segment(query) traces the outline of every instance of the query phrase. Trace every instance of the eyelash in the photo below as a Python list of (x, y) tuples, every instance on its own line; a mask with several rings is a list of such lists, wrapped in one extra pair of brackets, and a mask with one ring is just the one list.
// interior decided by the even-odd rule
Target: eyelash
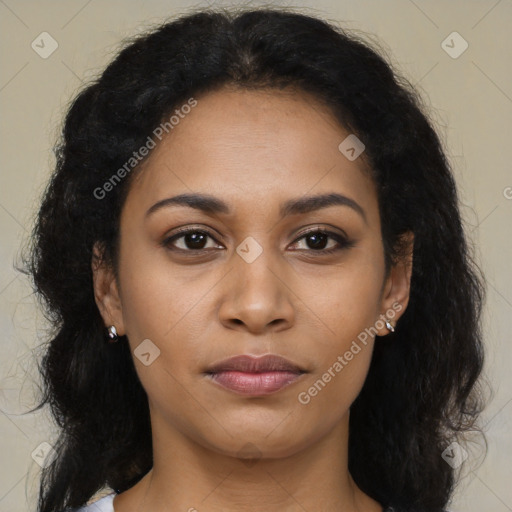
[[(319, 234), (325, 235), (337, 241), (340, 246), (329, 249), (316, 250), (312, 249), (304, 249), (307, 251), (322, 255), (329, 255), (342, 250), (352, 248), (356, 243), (339, 234), (323, 229), (318, 228), (304, 233), (294, 241), (294, 244), (303, 239), (309, 236)], [(210, 249), (184, 249), (171, 247), (171, 243), (191, 233), (206, 235), (218, 243), (216, 239), (207, 231), (201, 229), (187, 228), (177, 232), (171, 236), (166, 238), (162, 242), (162, 246), (172, 251), (195, 253), (202, 253)]]

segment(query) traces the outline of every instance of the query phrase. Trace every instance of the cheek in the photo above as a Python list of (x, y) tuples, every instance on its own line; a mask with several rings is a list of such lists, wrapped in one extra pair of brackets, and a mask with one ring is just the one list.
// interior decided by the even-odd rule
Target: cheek
[(301, 415), (317, 427), (327, 430), (340, 421), (347, 413), (363, 387), (367, 375), (372, 353), (372, 344), (368, 343), (367, 347), (360, 344), (360, 352), (352, 356), (350, 362), (343, 358), (343, 353), (339, 354), (342, 362), (335, 357), (299, 389), (296, 397), (298, 406), (303, 411)]
[(352, 264), (341, 267), (334, 278), (322, 283), (321, 292), (313, 296), (310, 291), (306, 303), (315, 304), (315, 312), (321, 320), (321, 325), (316, 319), (315, 324), (322, 326), (314, 335), (315, 343), (308, 348), (308, 352), (314, 347), (309, 356), (318, 363), (313, 373), (298, 392), (298, 401), (313, 412), (313, 416), (323, 414), (334, 420), (346, 412), (361, 390), (367, 375), (372, 355), (375, 333), (372, 329), (379, 318), (379, 308), (380, 290), (384, 269), (378, 262), (365, 260), (361, 257), (352, 259)]
[(355, 297), (333, 303), (333, 312), (329, 329), (325, 329), (323, 337), (315, 335), (314, 351), (308, 348), (309, 354), (317, 363), (312, 373), (297, 392), (297, 400), (312, 418), (321, 418), (326, 425), (335, 423), (345, 415), (363, 387), (370, 365), (374, 344), (374, 333), (371, 329), (376, 320), (370, 313), (371, 309), (367, 303), (370, 296), (361, 296), (362, 302), (358, 303)]
[(133, 243), (129, 251), (126, 247), (121, 247), (120, 279), (122, 284), (121, 295), (125, 328), (129, 338), (138, 339), (150, 338), (163, 343), (173, 335), (173, 331), (182, 318), (185, 318), (204, 293), (205, 282), (191, 280), (186, 268), (180, 268), (170, 263), (163, 249), (147, 246), (139, 242)]
[[(197, 374), (200, 363), (199, 358), (204, 344), (205, 330), (198, 320), (198, 313), (203, 319), (207, 315), (202, 313), (205, 291), (211, 288), (212, 284), (207, 276), (200, 278), (192, 278), (191, 269), (172, 267), (163, 254), (155, 256), (155, 249), (145, 251), (140, 249), (129, 252), (125, 251), (120, 263), (121, 296), (123, 308), (123, 319), (134, 361), (140, 379), (149, 396), (155, 397), (164, 396), (174, 402), (183, 400), (183, 394), (179, 395), (180, 383), (188, 385), (192, 375)], [(144, 353), (150, 353), (149, 358), (138, 358), (144, 346)]]
[(311, 320), (317, 323), (323, 334), (320, 339), (325, 338), (325, 347), (336, 347), (336, 350), (342, 350), (345, 344), (356, 337), (367, 328), (374, 325), (380, 314), (380, 295), (384, 274), (384, 267), (377, 262), (365, 262), (364, 258), (356, 254), (351, 261), (339, 266), (335, 271), (321, 281), (315, 280), (303, 283), (302, 290), (298, 292), (306, 305), (311, 305), (310, 309), (305, 311), (306, 316), (311, 315)]

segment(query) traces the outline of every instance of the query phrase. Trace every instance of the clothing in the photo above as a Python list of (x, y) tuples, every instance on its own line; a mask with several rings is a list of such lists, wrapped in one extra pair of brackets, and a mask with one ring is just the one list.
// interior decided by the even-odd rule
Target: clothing
[(88, 505), (75, 510), (75, 512), (114, 512), (113, 503), (114, 498), (117, 493), (113, 492)]
[[(113, 500), (116, 494), (114, 491), (93, 503), (76, 510), (75, 512), (114, 512), (113, 504)], [(393, 507), (389, 507), (384, 510), (384, 512), (394, 512)]]
[[(114, 512), (113, 504), (113, 500), (116, 494), (114, 491), (93, 503), (78, 509), (74, 512)], [(382, 512), (396, 512), (392, 507), (388, 507)]]

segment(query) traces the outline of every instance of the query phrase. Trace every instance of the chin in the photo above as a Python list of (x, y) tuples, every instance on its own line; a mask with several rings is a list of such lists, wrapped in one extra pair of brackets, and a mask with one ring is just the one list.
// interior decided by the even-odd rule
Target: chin
[(314, 443), (316, 439), (309, 436), (303, 437), (290, 437), (290, 429), (286, 429), (277, 433), (268, 427), (262, 431), (251, 429), (243, 430), (239, 429), (237, 435), (232, 437), (226, 436), (222, 439), (208, 440), (209, 447), (218, 453), (244, 460), (254, 461), (261, 459), (276, 459), (289, 457), (298, 453)]

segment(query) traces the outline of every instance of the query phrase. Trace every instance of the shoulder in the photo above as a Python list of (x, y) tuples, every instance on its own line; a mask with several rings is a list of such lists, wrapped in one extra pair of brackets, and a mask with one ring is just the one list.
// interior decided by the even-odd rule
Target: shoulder
[(77, 509), (74, 509), (70, 512), (114, 512), (113, 504), (113, 500), (116, 494), (117, 493), (113, 492), (97, 500), (82, 507)]
[[(394, 507), (392, 506), (388, 506), (388, 507), (383, 509), (383, 512), (415, 512), (411, 510), (406, 511), (405, 509), (401, 508)], [(444, 511), (439, 511), (442, 512), (452, 512), (448, 510), (442, 510)]]

